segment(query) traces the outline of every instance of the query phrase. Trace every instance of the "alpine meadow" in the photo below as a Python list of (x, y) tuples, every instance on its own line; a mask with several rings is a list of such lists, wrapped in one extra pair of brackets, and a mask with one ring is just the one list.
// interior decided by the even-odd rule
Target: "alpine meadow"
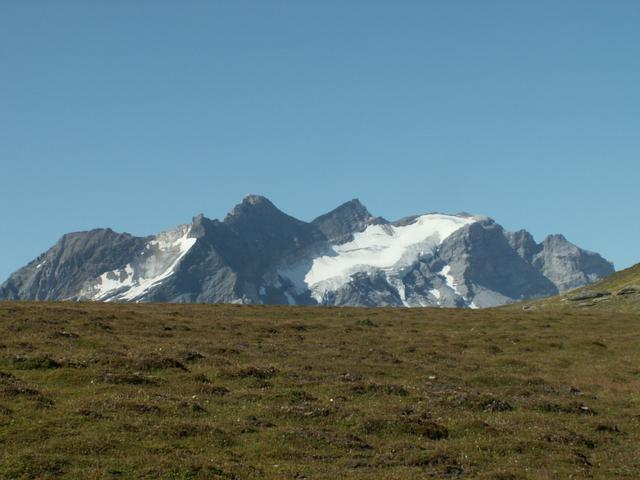
[(0, 480), (636, 480), (640, 478), (640, 228), (638, 217), (640, 166), (640, 3), (636, 0), (441, 1), (431, 0), (216, 0), (0, 1)]

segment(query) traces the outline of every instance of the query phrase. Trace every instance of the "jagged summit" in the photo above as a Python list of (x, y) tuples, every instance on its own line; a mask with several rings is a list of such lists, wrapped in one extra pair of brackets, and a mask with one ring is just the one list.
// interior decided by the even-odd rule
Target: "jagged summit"
[(248, 194), (243, 197), (242, 203), (246, 203), (254, 205), (265, 204), (272, 204), (267, 198), (261, 195), (255, 194)]
[(349, 212), (360, 217), (365, 218), (372, 217), (366, 206), (362, 204), (358, 198), (354, 198), (340, 205), (330, 212), (326, 214), (320, 216), (319, 218), (327, 216), (336, 213), (345, 213)]
[(263, 196), (251, 194), (245, 196), (239, 204), (235, 205), (232, 209), (226, 216), (224, 220), (225, 222), (232, 221), (236, 218), (245, 216), (254, 217), (269, 215), (286, 215), (277, 208), (270, 200)]
[(553, 294), (603, 278), (613, 272), (613, 266), (597, 254), (581, 249), (556, 233), (538, 244), (527, 231), (507, 232), (491, 218), (466, 214), (452, 215), (433, 213), (408, 217), (392, 223), (374, 215), (356, 198), (309, 222), (301, 221), (281, 211), (268, 199), (259, 195), (247, 195), (222, 221), (209, 219), (200, 213), (190, 223), (149, 237), (138, 237), (105, 229), (67, 234), (49, 250), (13, 274), (0, 288), (0, 299), (194, 302), (222, 302), (386, 306), (484, 307)]
[(545, 238), (542, 243), (553, 244), (551, 243), (560, 244), (564, 243), (568, 242), (568, 241), (564, 235), (557, 233), (553, 234), (551, 234), (545, 237)]
[(311, 223), (319, 228), (328, 239), (336, 242), (341, 243), (351, 238), (353, 233), (363, 231), (369, 225), (375, 223), (376, 219), (358, 199), (353, 199), (342, 204), (333, 210), (314, 219)]

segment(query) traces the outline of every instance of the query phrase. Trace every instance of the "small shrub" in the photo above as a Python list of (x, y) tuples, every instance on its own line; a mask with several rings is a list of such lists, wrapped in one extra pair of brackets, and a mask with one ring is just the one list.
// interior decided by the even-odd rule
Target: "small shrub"
[(354, 321), (355, 325), (363, 327), (375, 327), (379, 326), (372, 321), (368, 319), (364, 319), (360, 320)]

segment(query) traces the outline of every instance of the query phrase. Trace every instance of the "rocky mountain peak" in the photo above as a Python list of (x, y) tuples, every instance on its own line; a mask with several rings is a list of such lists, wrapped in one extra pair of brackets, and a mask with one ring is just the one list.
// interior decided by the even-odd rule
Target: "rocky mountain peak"
[(336, 208), (333, 212), (340, 212), (346, 214), (351, 214), (360, 218), (364, 219), (372, 217), (366, 206), (362, 204), (360, 200), (356, 198), (344, 203)]
[(227, 215), (224, 220), (226, 223), (240, 217), (254, 217), (268, 215), (277, 215), (279, 214), (285, 216), (272, 202), (265, 197), (258, 195), (251, 194), (244, 197), (242, 201), (234, 207)]
[(540, 246), (540, 250), (533, 259), (533, 264), (542, 271), (545, 276), (553, 281), (561, 292), (573, 289), (613, 274), (615, 270), (613, 264), (607, 261), (597, 253), (582, 249), (569, 241), (562, 234), (554, 234), (546, 237)]
[(544, 239), (543, 244), (546, 245), (555, 245), (568, 244), (570, 243), (563, 234), (550, 234)]
[(327, 238), (337, 243), (342, 243), (352, 238), (353, 233), (363, 231), (368, 225), (381, 222), (369, 212), (367, 208), (356, 198), (342, 204), (331, 211), (314, 219), (311, 223), (320, 229)]
[(274, 205), (265, 197), (260, 195), (254, 194), (247, 194), (243, 199), (241, 203), (255, 206), (262, 205)]
[(511, 246), (518, 254), (522, 258), (529, 262), (531, 262), (535, 254), (539, 252), (542, 247), (537, 244), (532, 235), (527, 231), (523, 229), (514, 232), (507, 232), (507, 238)]
[(137, 237), (104, 229), (67, 234), (56, 245), (13, 274), (0, 288), (0, 299), (33, 300), (153, 301), (214, 303), (223, 302), (387, 306), (486, 307), (554, 293), (587, 284), (613, 273), (613, 266), (597, 254), (580, 249), (560, 235), (550, 235), (539, 245), (527, 231), (509, 232), (488, 217), (434, 213), (408, 217), (391, 223), (372, 215), (360, 201), (354, 198), (310, 222), (301, 221), (281, 211), (264, 196), (248, 195), (226, 215), (223, 221), (209, 219), (201, 214), (194, 217), (191, 223), (147, 237)]

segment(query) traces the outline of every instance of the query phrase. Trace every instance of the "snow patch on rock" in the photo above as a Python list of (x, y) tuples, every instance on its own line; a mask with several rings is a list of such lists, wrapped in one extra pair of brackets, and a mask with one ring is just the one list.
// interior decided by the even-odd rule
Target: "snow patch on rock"
[[(300, 293), (309, 289), (312, 297), (321, 303), (325, 293), (336, 290), (348, 283), (354, 273), (384, 270), (389, 277), (399, 273), (405, 268), (410, 266), (423, 256), (430, 253), (448, 237), (461, 228), (477, 221), (477, 217), (436, 214), (428, 214), (417, 217), (411, 224), (397, 226), (386, 224), (369, 225), (364, 231), (353, 234), (353, 241), (331, 246), (331, 252), (311, 260), (292, 265), (279, 273), (289, 279)], [(400, 296), (404, 297), (403, 288), (398, 288)], [(446, 280), (453, 285), (453, 280)]]
[(104, 273), (84, 287), (80, 294), (80, 298), (101, 301), (136, 301), (167, 278), (174, 274), (181, 259), (186, 255), (196, 242), (196, 238), (190, 237), (191, 225), (184, 225), (172, 230), (163, 232), (154, 237), (134, 261), (128, 264), (123, 268)]
[(456, 282), (454, 278), (450, 273), (451, 267), (447, 265), (437, 274), (444, 277), (447, 286), (453, 290), (456, 295), (461, 295)]

